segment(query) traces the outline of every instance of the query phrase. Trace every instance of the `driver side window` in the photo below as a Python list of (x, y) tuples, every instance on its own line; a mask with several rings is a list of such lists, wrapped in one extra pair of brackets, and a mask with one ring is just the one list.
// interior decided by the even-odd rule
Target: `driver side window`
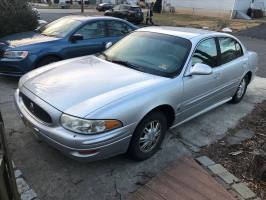
[(93, 22), (85, 25), (76, 32), (76, 34), (79, 34), (83, 36), (84, 40), (88, 39), (97, 38), (105, 37), (105, 25), (104, 21), (96, 21), (98, 22)]
[(192, 57), (192, 66), (193, 66), (198, 63), (201, 63), (209, 65), (211, 67), (217, 67), (218, 63), (217, 56), (218, 58), (217, 48), (216, 43), (214, 38), (210, 38), (210, 39), (205, 40), (198, 45)]

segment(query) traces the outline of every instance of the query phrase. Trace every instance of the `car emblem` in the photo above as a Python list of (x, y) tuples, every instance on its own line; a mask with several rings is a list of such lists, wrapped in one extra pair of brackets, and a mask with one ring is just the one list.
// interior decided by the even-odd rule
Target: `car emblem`
[(31, 102), (29, 106), (29, 110), (33, 113), (34, 113), (34, 104)]

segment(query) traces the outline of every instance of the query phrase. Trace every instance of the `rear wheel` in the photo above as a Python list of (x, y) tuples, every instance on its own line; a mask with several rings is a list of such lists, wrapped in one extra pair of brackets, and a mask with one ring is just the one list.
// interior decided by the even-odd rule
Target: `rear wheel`
[(239, 103), (243, 98), (246, 92), (248, 84), (248, 76), (246, 75), (241, 81), (235, 94), (233, 97), (231, 102), (234, 103)]
[(53, 56), (47, 56), (49, 57), (45, 57), (38, 61), (36, 65), (36, 68), (47, 65), (54, 62), (60, 61), (61, 60), (57, 57)]
[(128, 154), (133, 158), (137, 160), (144, 160), (149, 158), (157, 152), (164, 138), (167, 128), (167, 121), (165, 117), (162, 113), (158, 112), (153, 112), (146, 116), (140, 123), (136, 129), (131, 140), (131, 143), (128, 150)]

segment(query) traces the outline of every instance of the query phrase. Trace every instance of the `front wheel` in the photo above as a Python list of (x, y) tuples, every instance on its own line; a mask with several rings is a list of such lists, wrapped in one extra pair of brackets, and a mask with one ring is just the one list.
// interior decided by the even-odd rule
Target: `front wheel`
[(248, 76), (246, 75), (241, 81), (234, 96), (233, 97), (231, 102), (234, 103), (239, 103), (243, 98), (246, 92), (248, 84)]
[(153, 112), (146, 116), (140, 123), (136, 129), (132, 137), (132, 139), (128, 150), (128, 154), (133, 158), (137, 160), (144, 160), (149, 158), (157, 152), (164, 138), (165, 134), (167, 130), (167, 121), (164, 115), (160, 112)]
[(36, 67), (36, 68), (44, 66), (55, 62), (60, 61), (60, 59), (54, 56), (47, 56), (49, 57), (45, 57), (40, 60), (39, 59), (39, 63), (38, 61), (35, 67)]

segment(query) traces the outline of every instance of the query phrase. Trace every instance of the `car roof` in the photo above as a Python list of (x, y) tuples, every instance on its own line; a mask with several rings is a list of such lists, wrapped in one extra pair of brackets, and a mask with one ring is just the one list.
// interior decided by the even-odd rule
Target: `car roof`
[[(190, 28), (182, 27), (178, 27), (160, 26), (154, 26), (152, 27), (147, 27), (138, 29), (137, 31), (152, 32), (166, 34), (175, 36), (187, 39), (191, 39), (197, 37), (205, 35), (205, 36), (209, 36), (217, 34), (221, 34), (221, 33), (216, 32), (208, 30), (202, 29)], [(223, 34), (223, 35), (227, 35), (225, 34)]]
[(125, 4), (119, 4), (122, 5), (130, 7), (136, 7), (138, 8), (141, 7), (135, 4), (127, 4), (123, 3)]

